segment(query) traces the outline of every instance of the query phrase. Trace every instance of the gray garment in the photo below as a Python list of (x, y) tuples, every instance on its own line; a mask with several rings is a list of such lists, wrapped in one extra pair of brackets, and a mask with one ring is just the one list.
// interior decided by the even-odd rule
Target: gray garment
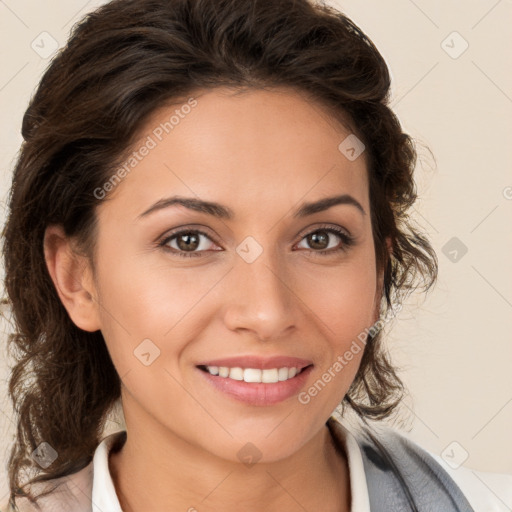
[[(458, 486), (436, 460), (423, 449), (395, 430), (387, 428), (375, 430), (363, 425), (358, 431), (353, 433), (361, 450), (367, 483), (371, 512), (475, 512)], [(326, 423), (332, 432), (331, 419)]]

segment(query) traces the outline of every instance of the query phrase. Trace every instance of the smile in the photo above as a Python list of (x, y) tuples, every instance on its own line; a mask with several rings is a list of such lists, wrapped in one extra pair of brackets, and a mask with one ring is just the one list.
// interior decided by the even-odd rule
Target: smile
[(270, 367), (270, 360), (265, 364), (266, 368), (251, 368), (248, 360), (248, 367), (236, 366), (225, 366), (209, 364), (201, 364), (196, 367), (198, 372), (202, 375), (210, 387), (223, 395), (252, 406), (269, 406), (274, 405), (296, 396), (305, 385), (315, 365), (296, 361), (292, 362), (301, 366), (280, 366), (284, 364), (290, 364), (283, 361), (275, 367)]

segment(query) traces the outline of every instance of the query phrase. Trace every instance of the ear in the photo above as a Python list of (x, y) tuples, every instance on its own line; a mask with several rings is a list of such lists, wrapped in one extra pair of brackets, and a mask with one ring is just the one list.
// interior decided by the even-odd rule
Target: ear
[(61, 226), (53, 225), (46, 228), (44, 239), (44, 251), (47, 268), (60, 299), (74, 324), (85, 331), (93, 332), (100, 329), (99, 305), (89, 261), (86, 257), (78, 254), (73, 249), (72, 244)]

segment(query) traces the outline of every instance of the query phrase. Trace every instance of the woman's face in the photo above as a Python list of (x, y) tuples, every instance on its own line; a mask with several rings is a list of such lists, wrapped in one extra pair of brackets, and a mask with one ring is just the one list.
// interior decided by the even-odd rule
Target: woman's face
[[(98, 324), (123, 384), (123, 404), (128, 430), (141, 436), (179, 440), (228, 460), (237, 461), (250, 442), (262, 461), (278, 460), (292, 454), (318, 434), (354, 379), (363, 353), (362, 333), (377, 320), (380, 298), (371, 226), (366, 157), (352, 137), (339, 147), (351, 133), (333, 120), (322, 107), (289, 90), (253, 91), (235, 96), (227, 89), (215, 89), (195, 97), (195, 101), (163, 108), (152, 116), (125, 169), (125, 176), (97, 211), (99, 227), (95, 275)], [(187, 200), (188, 206), (172, 201), (177, 197)], [(324, 199), (342, 197), (323, 206)], [(294, 367), (304, 370), (293, 378)]]

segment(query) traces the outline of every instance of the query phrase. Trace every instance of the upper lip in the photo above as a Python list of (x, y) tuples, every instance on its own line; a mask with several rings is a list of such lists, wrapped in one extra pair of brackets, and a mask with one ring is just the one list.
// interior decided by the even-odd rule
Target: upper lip
[(312, 361), (299, 358), (281, 355), (280, 356), (266, 357), (251, 355), (242, 356), (223, 358), (201, 362), (196, 366), (208, 366), (227, 367), (232, 368), (237, 367), (259, 369), (269, 369), (286, 367), (290, 368), (294, 367), (300, 370), (312, 364)]

